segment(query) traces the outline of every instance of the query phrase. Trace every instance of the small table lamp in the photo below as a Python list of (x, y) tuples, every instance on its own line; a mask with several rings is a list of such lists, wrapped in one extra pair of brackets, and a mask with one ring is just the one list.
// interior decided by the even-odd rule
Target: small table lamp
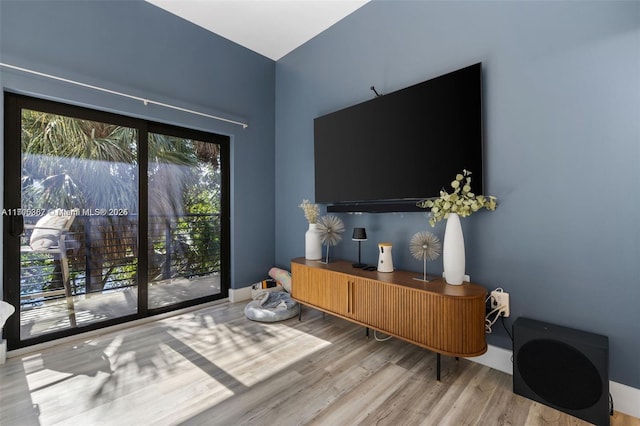
[(361, 242), (367, 240), (367, 237), (365, 228), (354, 228), (352, 238), (352, 240), (358, 242), (358, 263), (351, 264), (355, 268), (365, 268), (366, 264), (361, 263)]

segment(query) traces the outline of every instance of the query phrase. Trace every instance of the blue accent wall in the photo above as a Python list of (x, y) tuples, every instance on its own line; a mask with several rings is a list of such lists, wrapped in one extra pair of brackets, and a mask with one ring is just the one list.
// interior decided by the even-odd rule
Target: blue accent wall
[[(372, 1), (276, 63), (142, 1), (0, 1), (0, 57), (1, 61), (140, 96), (249, 122), (248, 129), (136, 102), (1, 68), (0, 83), (4, 89), (227, 135), (232, 138), (232, 288), (238, 288), (261, 279), (272, 264), (288, 267), (290, 258), (303, 256), (306, 222), (298, 205), (304, 197), (313, 200), (313, 118), (373, 97), (370, 86), (387, 93), (476, 62), (483, 62), (486, 192), (499, 198), (498, 211), (479, 213), (463, 220), (467, 254), (467, 270), (473, 280), (490, 289), (501, 287), (511, 293), (511, 323), (520, 315), (608, 335), (611, 347), (610, 378), (640, 389), (640, 281), (638, 271), (640, 252), (640, 2), (590, 2)], [(348, 238), (353, 226), (366, 226), (370, 241), (363, 243), (363, 261), (376, 264), (378, 241), (392, 242), (395, 267), (419, 271), (422, 265), (408, 253), (408, 241), (415, 232), (429, 230), (442, 237), (443, 223), (431, 229), (422, 213), (391, 214), (340, 214), (347, 227), (347, 238), (334, 250), (337, 256), (355, 260), (358, 246)], [(510, 341), (497, 324), (488, 342), (508, 349)], [(441, 260), (430, 262), (429, 271), (441, 273)]]
[[(473, 280), (491, 290), (500, 286), (511, 294), (511, 317), (505, 321), (509, 327), (519, 315), (607, 335), (610, 340), (610, 379), (640, 389), (640, 189), (640, 2), (510, 2), (372, 1), (276, 63), (276, 262), (285, 268), (293, 257), (304, 256), (304, 235), (307, 225), (298, 204), (305, 198), (314, 199), (313, 118), (372, 98), (371, 85), (384, 94), (479, 61), (484, 64), (485, 192), (498, 197), (499, 207), (495, 212), (483, 211), (463, 220), (468, 272)], [(363, 244), (363, 262), (377, 264), (377, 242), (391, 241), (395, 267), (420, 272), (423, 266), (409, 255), (408, 241), (415, 232), (429, 230), (442, 238), (444, 223), (431, 228), (424, 213), (390, 214), (339, 214), (347, 226), (346, 239), (334, 250), (335, 256), (356, 260), (357, 246), (350, 238), (353, 226), (365, 226), (370, 239)], [(488, 339), (490, 344), (510, 349), (511, 343), (498, 322)], [(441, 259), (429, 263), (430, 272), (442, 272)]]
[(232, 257), (231, 287), (242, 287), (262, 279), (274, 262), (274, 144), (275, 62), (207, 31), (143, 1), (23, 1), (1, 0), (0, 5), (0, 61), (6, 63), (154, 100), (250, 123), (247, 129), (207, 118), (167, 109), (40, 77), (36, 77), (4, 68), (0, 69), (0, 81), (2, 89), (119, 113), (231, 136), (231, 210)]

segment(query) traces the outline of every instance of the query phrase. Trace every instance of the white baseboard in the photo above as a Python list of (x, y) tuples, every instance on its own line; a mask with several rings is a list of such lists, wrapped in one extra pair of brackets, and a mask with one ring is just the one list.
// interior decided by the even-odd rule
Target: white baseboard
[[(609, 390), (613, 398), (615, 411), (635, 417), (640, 419), (640, 389), (635, 388), (615, 382), (609, 381)], [(499, 347), (488, 345), (488, 350), (484, 355), (467, 359), (469, 360), (509, 374), (513, 376), (513, 370), (512, 351)]]
[(0, 340), (0, 365), (1, 365), (5, 364), (6, 360), (7, 350), (7, 341), (3, 339), (4, 340)]
[(609, 382), (610, 388), (610, 392), (612, 396), (614, 404), (614, 410), (640, 419), (640, 389), (635, 388), (615, 382), (611, 381)]
[(510, 375), (513, 375), (512, 351), (510, 350), (490, 345), (488, 345), (488, 349), (486, 353), (480, 356), (469, 358), (469, 360), (489, 367), (506, 373)]
[(252, 299), (251, 288), (252, 284), (248, 286), (236, 289), (229, 289), (228, 293), (229, 301), (233, 303), (240, 302)]

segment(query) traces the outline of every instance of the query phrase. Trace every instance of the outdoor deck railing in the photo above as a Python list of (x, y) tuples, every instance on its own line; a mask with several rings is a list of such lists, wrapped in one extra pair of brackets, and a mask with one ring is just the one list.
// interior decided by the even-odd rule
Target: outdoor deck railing
[[(120, 289), (137, 285), (136, 279), (138, 260), (137, 233), (138, 222), (136, 215), (129, 214), (123, 216), (77, 215), (66, 238), (67, 254), (70, 270), (70, 286), (74, 295)], [(152, 282), (177, 277), (194, 277), (220, 272), (221, 227), (219, 214), (185, 214), (178, 216), (150, 216), (148, 230), (148, 281)], [(21, 259), (21, 304), (40, 303), (49, 298), (64, 297), (60, 262), (51, 256), (38, 254), (22, 254)], [(25, 223), (35, 223), (40, 217), (25, 217)], [(23, 244), (28, 244), (30, 236), (30, 230), (23, 235)]]

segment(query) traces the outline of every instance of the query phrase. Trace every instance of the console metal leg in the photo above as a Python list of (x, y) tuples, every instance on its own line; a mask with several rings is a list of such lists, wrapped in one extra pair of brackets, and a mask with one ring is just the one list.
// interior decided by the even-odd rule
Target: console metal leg
[(369, 329), (370, 328), (366, 327), (366, 337), (369, 338)]
[(302, 307), (303, 305), (299, 303), (299, 311), (298, 320), (301, 321), (302, 319)]
[(436, 375), (437, 381), (440, 381), (441, 377), (441, 355), (442, 354), (438, 353), (436, 355)]

